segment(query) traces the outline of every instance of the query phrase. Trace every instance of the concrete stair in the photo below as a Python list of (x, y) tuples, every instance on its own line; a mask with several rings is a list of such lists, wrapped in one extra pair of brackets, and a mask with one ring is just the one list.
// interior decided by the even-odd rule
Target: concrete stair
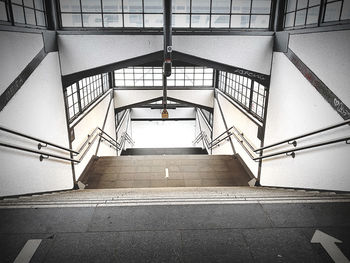
[(62, 192), (13, 198), (6, 198), (0, 201), (0, 208), (19, 208), (52, 207), (89, 207), (112, 206), (128, 206), (151, 205), (173, 205), (196, 204), (224, 204), (275, 203), (336, 202), (350, 202), (350, 194), (346, 193), (289, 190), (279, 189), (273, 189), (262, 187), (169, 187), (165, 188), (130, 188), (108, 189), (96, 189), (74, 190)]
[(238, 159), (229, 155), (148, 155), (146, 156), (130, 156), (108, 157), (100, 157), (92, 164), (82, 182), (89, 189), (124, 188), (141, 188), (164, 187), (185, 187), (242, 186), (248, 186), (248, 182), (252, 179)]

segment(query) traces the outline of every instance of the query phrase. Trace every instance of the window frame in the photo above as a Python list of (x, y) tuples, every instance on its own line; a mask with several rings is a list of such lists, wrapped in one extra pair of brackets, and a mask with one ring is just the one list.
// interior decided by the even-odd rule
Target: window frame
[[(71, 123), (76, 119), (93, 104), (100, 98), (105, 94), (112, 88), (110, 84), (110, 73), (102, 73), (95, 75), (86, 77), (80, 80), (75, 82), (69, 86), (64, 88), (64, 92), (65, 100), (67, 115), (68, 122)], [(75, 87), (77, 91), (73, 92), (73, 87)], [(77, 94), (75, 102), (74, 94)], [(70, 113), (73, 112), (73, 115)]]
[[(259, 83), (254, 80), (247, 77), (232, 73), (223, 71), (219, 71), (217, 75), (218, 79), (218, 83), (217, 88), (231, 99), (260, 122), (264, 121), (266, 109), (266, 102), (268, 87), (265, 86)], [(254, 91), (256, 86), (258, 87), (258, 92)], [(262, 103), (259, 103), (259, 98), (262, 98)], [(261, 113), (259, 114), (258, 108), (261, 108)], [(254, 93), (256, 93), (256, 101), (254, 98)], [(262, 87), (263, 91), (261, 94), (260, 87)], [(244, 102), (242, 101), (244, 96)], [(253, 108), (256, 104), (255, 109)], [(249, 89), (249, 94), (247, 93)]]

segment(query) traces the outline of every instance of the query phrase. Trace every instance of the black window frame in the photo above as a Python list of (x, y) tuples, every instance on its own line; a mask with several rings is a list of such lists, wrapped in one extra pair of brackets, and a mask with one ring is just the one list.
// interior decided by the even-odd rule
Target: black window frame
[[(64, 88), (65, 100), (68, 119), (69, 123), (71, 123), (81, 115), (87, 109), (107, 92), (112, 88), (109, 80), (110, 76), (109, 72), (86, 77), (76, 82), (69, 86)], [(73, 95), (76, 94), (76, 96)]]
[[(23, 0), (19, 0), (22, 2), (20, 3), (15, 3), (10, 0), (0, 0), (0, 1), (5, 3), (5, 7), (7, 16), (7, 21), (1, 20), (0, 19), (0, 24), (3, 25), (8, 25), (21, 27), (25, 27), (37, 29), (44, 29), (44, 30), (48, 28), (48, 20), (45, 0), (39, 0), (42, 4), (42, 9), (39, 9), (36, 5), (36, 1), (39, 1), (37, 0), (31, 0), (33, 4), (33, 6), (29, 6), (25, 4)], [(16, 20), (13, 9), (14, 7), (22, 9), (23, 13), (23, 18), (24, 22), (20, 22)], [(29, 24), (27, 20), (27, 15), (26, 10), (30, 10), (32, 11), (34, 16), (35, 24)], [(41, 14), (44, 22), (44, 25), (38, 24), (38, 14)]]
[(266, 108), (266, 100), (268, 88), (252, 79), (247, 77), (228, 72), (223, 71), (219, 71), (217, 77), (218, 75), (218, 83), (217, 88), (259, 121), (262, 122), (264, 121)]
[[(143, 87), (151, 89), (163, 86), (162, 78), (163, 76), (162, 71), (162, 67), (146, 67), (132, 67), (124, 68), (117, 70), (113, 71), (114, 81), (114, 87), (121, 87), (132, 88)], [(171, 76), (167, 78), (167, 87), (182, 87), (186, 88), (197, 87), (214, 87), (214, 69), (200, 66), (187, 66), (181, 67), (175, 66), (177, 67), (173, 67), (173, 71)], [(192, 74), (192, 78), (188, 79), (185, 78), (191, 74)], [(189, 72), (193, 70), (193, 73)], [(141, 83), (142, 81), (142, 85), (137, 83)], [(201, 81), (201, 83), (197, 82)]]
[[(298, 2), (302, 0), (287, 0), (285, 3), (283, 17), (283, 29), (286, 30), (300, 29), (307, 28), (327, 26), (333, 25), (348, 24), (350, 23), (350, 19), (341, 19), (344, 3), (345, 0), (326, 0), (324, 1), (320, 0), (318, 4), (314, 5), (310, 5), (310, 0), (306, 0), (307, 4), (306, 7), (300, 8), (298, 10)], [(341, 5), (338, 17), (338, 19), (329, 21), (325, 21), (325, 17), (328, 9), (327, 10), (328, 5), (335, 3), (340, 3)], [(307, 23), (308, 14), (310, 10), (318, 7), (318, 16), (315, 23)], [(305, 10), (306, 14), (305, 13), (304, 23), (296, 26), (297, 13)], [(287, 16), (294, 13), (294, 17), (293, 26), (286, 26)], [(289, 12), (287, 9), (289, 1), (295, 1), (295, 8)]]
[[(157, 12), (152, 12), (145, 11), (145, 0), (142, 0), (142, 11), (132, 12), (125, 11), (124, 1), (121, 1), (121, 10), (114, 12), (107, 12), (103, 10), (103, 0), (100, 0), (100, 11), (86, 12), (82, 10), (81, 0), (79, 2), (80, 11), (63, 11), (62, 13), (60, 0), (57, 0), (58, 16), (61, 29), (65, 30), (78, 29), (133, 29), (156, 30), (160, 31), (163, 26), (162, 21), (157, 27), (149, 26), (145, 23), (146, 18), (148, 15), (161, 16), (161, 20), (163, 20), (163, 11), (161, 10)], [(230, 9), (226, 12), (213, 12), (212, 7), (214, 0), (210, 0), (210, 7), (209, 12), (192, 12), (193, 6), (192, 0), (188, 0), (190, 9), (189, 12), (172, 12), (174, 18), (179, 15), (188, 16), (189, 20), (189, 24), (185, 27), (173, 25), (174, 30), (184, 31), (191, 30), (224, 30), (222, 29), (231, 30), (263, 30), (267, 31), (271, 30), (273, 20), (274, 0), (265, 0), (270, 3), (269, 12), (253, 12), (253, 2), (259, 0), (250, 0), (250, 10), (246, 13), (242, 13), (232, 12), (232, 2), (235, 0), (229, 0), (230, 4)], [(80, 26), (63, 26), (62, 14), (75, 14), (80, 15)], [(84, 26), (83, 14), (93, 14), (101, 16), (101, 26)], [(249, 16), (248, 27), (232, 27), (231, 23), (234, 16)], [(121, 26), (105, 26), (105, 22), (104, 19), (105, 15), (121, 15)], [(125, 19), (125, 15), (141, 15), (142, 26), (126, 26)], [(198, 16), (203, 15), (209, 16), (209, 23), (208, 27), (198, 27), (194, 26), (192, 21), (194, 16)], [(252, 17), (262, 16), (268, 16), (267, 27), (252, 27)], [(228, 16), (228, 26), (219, 27), (213, 26), (213, 16)]]

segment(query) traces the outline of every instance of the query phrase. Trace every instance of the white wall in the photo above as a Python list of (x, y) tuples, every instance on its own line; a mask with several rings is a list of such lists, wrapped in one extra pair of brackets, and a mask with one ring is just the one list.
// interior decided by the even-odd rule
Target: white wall
[(194, 36), (173, 36), (173, 49), (177, 51), (181, 52), (230, 65), (243, 68), (265, 74), (270, 74), (271, 63), (273, 43), (273, 36)]
[[(115, 108), (123, 107), (128, 105), (138, 103), (147, 100), (153, 99), (159, 97), (163, 96), (163, 90), (120, 90), (114, 90), (115, 98)], [(214, 90), (202, 90), (168, 90), (168, 97), (185, 101), (197, 104), (208, 107), (213, 107), (213, 100)]]
[(350, 89), (349, 85), (350, 81), (350, 76), (349, 72), (350, 66), (350, 50), (349, 46), (350, 40), (350, 30), (338, 31), (317, 33), (296, 35), (291, 35), (290, 38), (289, 46), (294, 53), (326, 84), (349, 108), (350, 106)]
[(28, 64), (39, 52), (43, 47), (42, 34), (24, 33), (10, 32), (0, 31), (0, 63), (1, 67), (0, 74), (0, 93), (1, 95), (4, 91), (14, 80)]
[(132, 129), (132, 135), (135, 142), (134, 148), (165, 148), (188, 147), (192, 147), (192, 141), (194, 140), (195, 130), (195, 120), (191, 121), (131, 121)]
[[(212, 131), (207, 124), (207, 123), (204, 118), (205, 118), (198, 110), (197, 115), (197, 120), (196, 124), (198, 127), (198, 128), (196, 127), (196, 132), (195, 136), (196, 136), (200, 133), (199, 127), (203, 133), (204, 132), (207, 136), (209, 142), (211, 141), (211, 137)], [(203, 147), (203, 143), (202, 140), (195, 146), (199, 147)], [(210, 148), (209, 150), (205, 144), (204, 145), (210, 155)]]
[[(110, 104), (107, 117), (106, 116), (106, 121), (105, 126), (103, 130), (114, 139), (116, 140), (116, 133), (115, 118), (114, 107), (114, 103), (113, 99), (110, 103)], [(103, 140), (100, 144), (99, 149), (97, 155), (100, 156), (107, 156), (116, 155), (116, 149), (110, 147), (110, 144)]]
[[(58, 39), (63, 75), (65, 75), (84, 70), (124, 60), (154, 52), (159, 51), (163, 49), (163, 36), (159, 35), (59, 35)], [(270, 73), (273, 40), (273, 36), (173, 36), (173, 50), (201, 57), (202, 58), (212, 60), (266, 74)]]
[[(125, 140), (125, 144), (123, 146), (122, 139), (124, 132), (126, 132), (132, 137), (133, 137), (133, 133), (131, 125), (131, 117), (130, 110), (127, 110), (122, 119), (120, 123), (118, 123), (117, 132), (117, 139), (118, 143), (125, 149), (133, 146), (126, 141)], [(120, 155), (122, 151), (118, 151), (118, 155)]]
[[(72, 148), (77, 151), (85, 141), (90, 133), (91, 134), (96, 127), (100, 127), (102, 129), (103, 125), (106, 115), (108, 113), (109, 117), (105, 131), (111, 136), (115, 139), (115, 132), (112, 131), (114, 125), (110, 123), (114, 121), (114, 118), (109, 111), (107, 112), (110, 101), (112, 96), (107, 95), (104, 99), (83, 118), (74, 128), (75, 139), (72, 143)], [(78, 179), (88, 163), (92, 156), (95, 155), (98, 143), (98, 138), (96, 140), (87, 153), (81, 163), (75, 165), (75, 171), (76, 179)], [(112, 148), (104, 147), (102, 151), (97, 154), (99, 155), (116, 155), (116, 151)], [(113, 108), (113, 100), (112, 104), (110, 108)], [(105, 145), (105, 142), (101, 143)]]
[[(139, 119), (156, 118), (161, 118), (161, 115), (162, 109), (158, 109), (140, 108), (133, 108), (131, 111), (131, 118)], [(176, 118), (196, 118), (195, 109), (193, 108), (178, 108), (176, 109), (169, 109), (167, 110), (169, 114), (169, 119)]]
[[(249, 141), (254, 148), (259, 148), (261, 141), (257, 138), (258, 130), (258, 125), (253, 122), (245, 115), (228, 101), (229, 100), (219, 93), (217, 98), (221, 106), (228, 129), (229, 128), (234, 125), (239, 131), (244, 133), (244, 137)], [(255, 177), (259, 176), (258, 175), (258, 162), (253, 161), (241, 145), (237, 141), (232, 135), (231, 138), (236, 152), (240, 155), (243, 160)], [(230, 144), (228, 141), (224, 144), (226, 148), (220, 147), (222, 146), (213, 149), (213, 154), (232, 154), (232, 147), (229, 148)], [(214, 138), (220, 134), (225, 131), (225, 126), (218, 124), (219, 115), (214, 122)], [(220, 112), (217, 104), (214, 110)]]
[[(337, 123), (342, 121), (341, 117), (334, 111), (316, 90), (304, 77), (288, 59), (283, 53), (274, 53), (272, 74), (269, 103), (267, 114), (267, 118), (265, 140), (265, 145), (285, 139), (333, 124)], [(350, 147), (344, 143), (327, 146), (301, 152), (297, 152), (295, 159), (284, 156), (264, 160), (262, 167), (261, 182), (262, 185), (306, 188), (336, 190), (350, 190), (350, 175), (349, 177), (350, 165), (349, 159), (350, 153)], [(339, 129), (317, 135), (298, 141), (298, 146), (301, 146), (349, 135), (350, 127), (344, 127)], [(347, 82), (343, 83), (343, 79), (339, 79), (339, 85), (348, 91)], [(292, 149), (292, 146), (283, 145), (277, 150)], [(329, 53), (335, 47), (329, 46)], [(318, 45), (323, 45), (322, 41)], [(315, 50), (319, 46), (314, 46)], [(328, 52), (324, 49), (324, 54)], [(329, 86), (332, 90), (333, 85)], [(319, 76), (323, 78), (324, 74)]]
[[(226, 130), (223, 117), (222, 116), (216, 99), (214, 102), (213, 123), (213, 139), (214, 139)], [(221, 142), (219, 146), (213, 148), (212, 150), (212, 154), (215, 155), (233, 155), (234, 153), (231, 146), (229, 141), (225, 140), (226, 141)]]
[[(20, 132), (49, 141), (56, 144), (69, 148), (67, 125), (65, 117), (65, 110), (61, 80), (58, 57), (58, 53), (49, 53), (46, 57), (21, 88), (7, 105), (0, 113), (0, 121), (1, 125)], [(69, 189), (73, 188), (73, 178), (70, 162), (51, 159), (40, 162), (38, 155), (22, 152), (6, 148), (1, 148), (0, 155), (0, 164), (1, 168), (0, 177), (0, 196), (14, 195), (39, 192)], [(17, 60), (18, 69), (31, 60), (25, 51), (28, 49), (28, 53), (35, 56), (36, 50), (26, 40), (27, 34), (23, 35), (24, 43), (28, 44), (22, 46), (23, 50), (19, 49), (22, 33), (13, 33), (7, 36), (14, 39), (6, 41), (13, 44), (19, 55), (4, 60), (0, 60), (2, 75), (5, 71), (12, 75), (14, 69), (14, 65), (7, 67), (13, 63), (12, 60)], [(5, 142), (30, 148), (37, 149), (37, 143), (32, 142), (18, 137), (0, 132), (0, 140)], [(43, 148), (42, 151), (46, 151), (69, 157), (65, 152), (54, 150), (47, 149)], [(0, 58), (7, 58), (8, 48), (4, 49), (0, 48)], [(35, 44), (37, 40), (37, 34), (33, 38)], [(22, 62), (21, 58), (22, 54), (24, 58)], [(40, 46), (38, 42), (36, 46)]]
[(163, 46), (163, 36), (159, 35), (58, 35), (58, 42), (60, 53), (60, 57), (62, 65), (62, 74), (65, 75), (84, 70), (124, 60), (162, 50)]

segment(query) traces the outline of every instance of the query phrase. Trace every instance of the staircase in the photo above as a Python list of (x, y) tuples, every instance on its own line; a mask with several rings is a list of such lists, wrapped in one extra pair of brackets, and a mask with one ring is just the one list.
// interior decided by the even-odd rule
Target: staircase
[(127, 188), (173, 187), (185, 187), (242, 186), (248, 186), (248, 182), (252, 179), (244, 169), (239, 160), (229, 155), (153, 155), (141, 156), (137, 155), (135, 156), (103, 157), (98, 158), (89, 169), (82, 183), (85, 184), (87, 189)]

